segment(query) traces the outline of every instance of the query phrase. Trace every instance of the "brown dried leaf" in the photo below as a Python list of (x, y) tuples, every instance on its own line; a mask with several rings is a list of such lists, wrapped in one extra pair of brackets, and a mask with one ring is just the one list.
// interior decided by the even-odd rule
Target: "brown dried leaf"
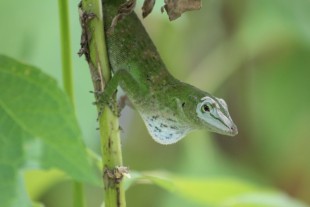
[(143, 5), (142, 8), (142, 14), (143, 18), (147, 17), (152, 11), (155, 4), (155, 1), (157, 0), (145, 0)]
[(136, 0), (128, 0), (119, 7), (117, 15), (113, 18), (110, 28), (110, 31), (108, 32), (112, 32), (115, 26), (117, 25), (118, 21), (119, 21), (125, 16), (130, 14), (134, 9), (136, 4)]
[(193, 10), (197, 10), (201, 8), (202, 4), (201, 0), (164, 0), (165, 4), (162, 8), (162, 13), (164, 8), (165, 12), (166, 11), (169, 17), (170, 21), (174, 20), (181, 16), (181, 14), (187, 11)]

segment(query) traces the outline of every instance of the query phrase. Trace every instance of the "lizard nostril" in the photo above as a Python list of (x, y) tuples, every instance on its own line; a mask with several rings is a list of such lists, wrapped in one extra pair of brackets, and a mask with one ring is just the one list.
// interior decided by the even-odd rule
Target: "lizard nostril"
[(231, 130), (234, 135), (238, 134), (238, 130), (236, 126), (234, 125), (230, 127)]

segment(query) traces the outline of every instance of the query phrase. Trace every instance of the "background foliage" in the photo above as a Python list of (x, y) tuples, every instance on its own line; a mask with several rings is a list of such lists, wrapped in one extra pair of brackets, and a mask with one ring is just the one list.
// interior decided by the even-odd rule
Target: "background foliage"
[[(201, 131), (195, 132), (177, 144), (169, 146), (158, 145), (149, 137), (141, 120), (133, 110), (126, 108), (121, 119), (124, 163), (135, 171), (152, 171), (157, 170), (170, 171), (168, 175), (159, 172), (136, 174), (132, 177), (141, 178), (146, 182), (153, 182), (158, 185), (135, 185), (127, 191), (127, 206), (205, 206), (213, 198), (210, 206), (249, 206), (249, 202), (258, 201), (255, 206), (301, 206), (288, 198), (287, 194), (310, 205), (310, 164), (309, 137), (310, 111), (308, 105), (310, 101), (309, 85), (310, 77), (310, 26), (310, 2), (306, 0), (239, 0), (235, 1), (221, 0), (203, 1), (203, 8), (199, 11), (187, 13), (174, 22), (169, 22), (166, 16), (160, 14), (159, 8), (162, 2), (158, 1), (154, 12), (143, 22), (150, 34), (171, 73), (180, 79), (225, 98), (229, 106), (231, 114), (239, 128), (239, 135), (233, 138), (225, 137)], [(61, 83), (61, 70), (59, 26), (57, 3), (53, 1), (13, 1), (0, 1), (0, 24), (2, 28), (0, 34), (0, 53), (38, 67)], [(92, 89), (88, 68), (84, 59), (73, 54), (75, 96), (78, 121), (82, 131), (82, 135), (77, 129), (75, 136), (83, 137), (87, 146), (95, 151), (99, 150), (99, 138), (96, 129), (96, 110), (91, 104), (94, 96), (87, 92)], [(42, 172), (27, 172), (26, 183), (30, 196), (49, 206), (67, 206), (71, 204), (71, 181), (64, 181), (60, 172), (53, 171), (43, 175), (45, 179), (38, 181)], [(79, 48), (80, 28), (78, 20), (77, 1), (70, 1), (70, 15), (73, 51), (77, 52)], [(101, 201), (101, 190), (90, 185), (86, 190), (88, 206), (98, 206)], [(238, 197), (224, 202), (222, 197), (231, 185), (235, 192), (227, 191), (229, 195), (235, 195), (237, 189), (241, 192), (257, 191), (270, 193)], [(0, 168), (0, 176), (14, 175)], [(9, 94), (2, 91), (0, 96), (8, 101)], [(2, 90), (6, 79), (0, 74)], [(137, 12), (141, 17), (141, 5), (137, 5)], [(3, 133), (5, 125), (1, 124), (0, 131)], [(0, 187), (3, 196), (6, 189)], [(13, 97), (19, 92), (11, 92)], [(37, 182), (39, 187), (33, 187)], [(0, 147), (1, 153), (5, 150)], [(159, 186), (169, 191), (164, 191)]]

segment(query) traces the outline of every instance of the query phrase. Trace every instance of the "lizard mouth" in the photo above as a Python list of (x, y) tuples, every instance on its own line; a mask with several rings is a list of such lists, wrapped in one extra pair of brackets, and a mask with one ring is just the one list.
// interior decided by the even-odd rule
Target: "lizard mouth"
[(238, 129), (236, 125), (231, 121), (233, 120), (229, 120), (232, 122), (226, 123), (225, 122), (226, 130), (223, 130), (222, 133), (220, 132), (218, 133), (224, 134), (222, 135), (234, 136), (238, 134)]
[(230, 126), (224, 125), (219, 126), (221, 127), (209, 127), (209, 130), (216, 133), (229, 136), (236, 136), (238, 134), (238, 130), (236, 125), (233, 123), (231, 123)]
[(238, 134), (238, 130), (236, 125), (234, 123), (227, 132), (228, 132), (228, 135), (233, 136), (237, 135)]
[(220, 111), (218, 111), (217, 114), (219, 116), (213, 116), (214, 119), (218, 121), (216, 125), (214, 122), (213, 130), (214, 128), (214, 132), (216, 132), (220, 134), (231, 136), (234, 136), (238, 134), (238, 130), (236, 125), (234, 123), (230, 117), (231, 116), (226, 116)]

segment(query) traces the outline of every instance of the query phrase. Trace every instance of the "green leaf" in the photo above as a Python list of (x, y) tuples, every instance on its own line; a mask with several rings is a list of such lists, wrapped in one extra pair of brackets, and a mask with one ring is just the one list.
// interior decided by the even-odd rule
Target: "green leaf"
[[(143, 183), (147, 180), (172, 193), (197, 203), (209, 206), (238, 207), (280, 207), (284, 206), (289, 207), (305, 207), (306, 205), (294, 200), (283, 193), (269, 188), (263, 187), (232, 177), (224, 177), (192, 178), (180, 177), (158, 172), (154, 172), (152, 173), (134, 173), (134, 182), (139, 183), (139, 182)], [(129, 180), (128, 184), (132, 184), (133, 182)]]
[(24, 174), (25, 184), (29, 195), (32, 200), (37, 200), (43, 195), (53, 186), (61, 182), (66, 181), (68, 180), (68, 176), (62, 171), (55, 169), (51, 169), (53, 170), (30, 170), (25, 172)]
[(26, 194), (25, 190), (24, 189), (24, 184), (22, 178), (22, 177), (19, 172), (17, 172), (15, 168), (12, 166), (8, 164), (4, 164), (0, 163), (0, 200), (1, 206), (5, 207), (26, 206), (32, 206), (30, 201)]
[(45, 206), (41, 203), (35, 202), (33, 203), (33, 207), (43, 207)]
[[(65, 172), (74, 179), (80, 181), (100, 185), (100, 178), (94, 169), (87, 155), (85, 146), (82, 141), (82, 136), (71, 105), (67, 97), (59, 88), (54, 80), (41, 72), (36, 68), (18, 62), (10, 58), (0, 55), (0, 158), (0, 172), (4, 174), (9, 168), (12, 173), (8, 178), (0, 176), (0, 196), (0, 203), (4, 203), (5, 199), (12, 199), (18, 195), (17, 190), (19, 187), (17, 184), (21, 170), (32, 169), (44, 169), (57, 168)], [(8, 196), (3, 196), (4, 192)], [(5, 183), (6, 187), (2, 187)]]
[(262, 192), (258, 192), (256, 193), (252, 193), (234, 197), (230, 199), (226, 200), (223, 206), (242, 207), (284, 207), (282, 206), (289, 207), (307, 207), (307, 205), (300, 202), (291, 198), (285, 194), (284, 193), (276, 192), (270, 192), (266, 193)]

